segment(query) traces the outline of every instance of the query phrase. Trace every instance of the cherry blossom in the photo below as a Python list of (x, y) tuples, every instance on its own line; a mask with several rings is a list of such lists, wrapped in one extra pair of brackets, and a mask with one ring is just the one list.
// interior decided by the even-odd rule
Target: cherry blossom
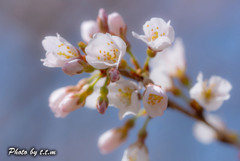
[(148, 20), (143, 26), (144, 35), (138, 35), (137, 33), (133, 32), (132, 31), (132, 35), (136, 38), (141, 40), (146, 43), (151, 50), (158, 52), (163, 50), (171, 45), (174, 40), (175, 35), (174, 30), (170, 24), (170, 20), (166, 23), (163, 19), (159, 18), (151, 18), (149, 22)]
[(230, 97), (229, 91), (230, 92), (232, 88), (232, 87), (231, 83), (228, 81), (218, 76), (213, 76), (208, 80), (203, 80), (203, 74), (200, 72), (197, 78), (197, 82), (190, 90), (190, 97), (195, 100), (208, 111), (215, 111), (220, 108), (224, 101), (229, 99)]
[(42, 61), (44, 66), (51, 67), (62, 67), (65, 63), (69, 62), (69, 61), (79, 57), (79, 53), (78, 52), (73, 45), (72, 45), (58, 34), (56, 35), (58, 36), (47, 36), (42, 42), (42, 44), (44, 48), (46, 51), (46, 58), (40, 60)]
[(118, 67), (119, 63), (124, 55), (125, 55), (126, 49), (126, 44), (121, 38), (116, 36), (111, 36), (110, 34), (106, 34), (98, 33), (94, 35), (93, 38), (89, 43), (85, 50), (87, 54), (86, 59), (89, 64), (98, 69), (105, 69), (111, 67)]

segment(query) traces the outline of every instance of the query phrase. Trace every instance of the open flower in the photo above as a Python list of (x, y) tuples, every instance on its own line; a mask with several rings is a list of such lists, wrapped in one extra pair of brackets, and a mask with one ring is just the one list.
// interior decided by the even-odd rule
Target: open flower
[(98, 26), (97, 22), (93, 20), (88, 20), (90, 21), (86, 21), (82, 22), (80, 29), (81, 35), (83, 40), (88, 43), (92, 38), (94, 34), (99, 32), (100, 31)]
[(149, 157), (147, 147), (145, 145), (138, 142), (137, 142), (133, 144), (128, 147), (124, 152), (123, 156), (122, 161), (149, 161)]
[[(215, 131), (211, 128), (205, 124), (199, 121), (197, 122), (196, 122), (193, 128), (193, 133), (196, 139), (202, 143), (205, 144), (209, 144), (214, 141), (217, 137), (217, 135)], [(216, 117), (218, 116), (208, 114), (206, 117), (206, 121), (208, 122), (219, 130), (219, 131), (224, 130), (225, 130), (225, 126), (219, 117)]]
[(110, 130), (109, 130), (102, 134), (99, 138), (98, 142), (98, 146), (101, 152), (101, 153), (105, 154), (109, 153), (115, 149), (119, 146), (121, 145), (121, 143), (125, 141), (127, 135), (124, 135), (123, 131), (120, 129), (112, 129)]
[(143, 95), (143, 103), (147, 113), (148, 113), (149, 116), (154, 117), (163, 115), (163, 114), (167, 107), (168, 102), (168, 98), (165, 92), (160, 86), (152, 84), (148, 84), (145, 91)]
[(214, 111), (220, 108), (220, 107), (223, 103), (224, 100), (228, 100), (230, 98), (230, 94), (229, 93), (232, 88), (232, 86), (230, 82), (218, 76), (213, 76), (208, 80), (203, 81), (203, 74), (201, 73), (200, 72), (197, 78), (197, 82), (190, 90), (190, 97), (195, 100), (208, 111)]
[(174, 44), (174, 46), (165, 50), (161, 53), (157, 54), (153, 59), (152, 58), (150, 64), (152, 68), (160, 68), (168, 75), (172, 77), (181, 77), (184, 75), (186, 67), (185, 55), (184, 46), (182, 40), (179, 38), (177, 38)]
[(119, 113), (119, 118), (121, 119), (125, 117), (126, 115), (131, 114), (137, 114), (140, 109), (141, 104), (138, 96), (138, 87), (134, 82), (127, 80), (120, 79), (120, 80), (114, 83), (111, 83), (108, 88), (109, 90), (108, 98), (109, 100), (109, 104), (116, 107), (120, 110)]
[(89, 64), (98, 69), (105, 69), (111, 67), (118, 67), (119, 63), (124, 55), (125, 55), (126, 49), (126, 45), (124, 41), (119, 37), (115, 36), (111, 36), (110, 34), (106, 34), (98, 33), (94, 35), (92, 40), (89, 43), (85, 50), (87, 54), (86, 59)]
[(159, 18), (151, 18), (151, 20), (146, 22), (143, 26), (144, 34), (146, 35), (138, 35), (137, 33), (133, 32), (132, 33), (134, 37), (141, 40), (146, 43), (151, 50), (158, 52), (163, 50), (171, 45), (174, 40), (175, 35), (174, 30), (170, 24), (170, 20), (166, 23), (163, 19)]
[(72, 45), (58, 34), (56, 35), (58, 36), (47, 36), (42, 42), (42, 44), (44, 48), (46, 51), (46, 58), (40, 60), (42, 61), (44, 66), (51, 67), (61, 67), (66, 63), (80, 56), (78, 52), (73, 45)]
[(49, 106), (55, 115), (55, 117), (60, 117), (64, 118), (65, 117), (71, 112), (76, 109), (80, 107), (80, 104), (77, 103), (79, 99), (79, 98), (74, 96), (75, 92), (69, 92), (69, 89), (73, 88), (70, 86), (66, 87), (63, 87), (58, 89), (53, 92), (52, 93), (49, 98)]

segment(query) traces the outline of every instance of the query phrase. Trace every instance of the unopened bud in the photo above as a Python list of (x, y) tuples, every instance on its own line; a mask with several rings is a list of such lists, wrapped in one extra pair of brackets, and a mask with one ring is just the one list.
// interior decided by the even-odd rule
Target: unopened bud
[(71, 75), (81, 74), (83, 72), (83, 68), (84, 68), (81, 63), (80, 64), (81, 59), (76, 59), (72, 60), (64, 64), (64, 66), (62, 68), (63, 72), (68, 75), (73, 76)]
[(125, 37), (127, 28), (126, 24), (123, 19), (121, 15), (119, 13), (115, 12), (113, 13), (111, 13), (108, 17), (108, 23), (109, 31), (114, 34), (122, 37)]
[(108, 28), (107, 19), (108, 19), (106, 11), (102, 8), (100, 9), (99, 10), (97, 20), (98, 25), (100, 29), (103, 33), (107, 32)]
[(118, 69), (114, 68), (111, 68), (108, 72), (110, 79), (111, 82), (115, 82), (119, 80), (120, 78), (120, 71), (119, 73)]
[(108, 108), (108, 103), (109, 105), (108, 100), (108, 98), (107, 97), (99, 96), (97, 100), (97, 106), (96, 104), (97, 108), (97, 109), (100, 114), (104, 114), (107, 108)]
[(118, 147), (126, 140), (127, 136), (126, 132), (125, 134), (121, 129), (113, 129), (109, 130), (102, 134), (99, 138), (98, 142), (98, 146), (100, 150), (101, 153), (104, 154), (110, 153), (110, 152), (114, 150)]

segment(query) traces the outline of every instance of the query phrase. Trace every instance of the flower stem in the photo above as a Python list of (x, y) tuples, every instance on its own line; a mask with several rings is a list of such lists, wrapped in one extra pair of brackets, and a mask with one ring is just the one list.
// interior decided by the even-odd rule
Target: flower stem
[(226, 143), (231, 144), (238, 148), (240, 148), (240, 143), (236, 136), (234, 136), (231, 132), (227, 131), (221, 131), (214, 126), (212, 125), (208, 122), (206, 120), (203, 116), (192, 113), (188, 111), (184, 108), (177, 104), (171, 100), (168, 101), (169, 108), (171, 108), (177, 110), (182, 113), (194, 119), (202, 122), (211, 128), (217, 133), (218, 139), (220, 141)]
[(144, 143), (145, 140), (147, 136), (147, 130), (146, 129), (149, 122), (151, 118), (151, 117), (148, 116), (144, 123), (143, 127), (139, 130), (138, 136), (138, 140), (142, 143)]
[(138, 62), (138, 61), (130, 49), (128, 49), (127, 52), (130, 56), (131, 57), (131, 61), (135, 67), (136, 69), (140, 69), (141, 68)]
[(149, 65), (150, 57), (148, 55), (147, 57), (144, 64), (143, 70), (148, 73), (149, 71)]

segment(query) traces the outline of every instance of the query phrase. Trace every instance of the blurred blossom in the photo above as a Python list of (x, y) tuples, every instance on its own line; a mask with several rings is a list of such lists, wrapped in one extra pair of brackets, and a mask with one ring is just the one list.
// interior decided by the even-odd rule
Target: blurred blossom
[(73, 45), (72, 45), (58, 34), (56, 35), (58, 36), (47, 36), (42, 42), (42, 44), (44, 48), (46, 51), (46, 58), (40, 60), (42, 61), (44, 66), (51, 67), (62, 67), (63, 65), (71, 60), (76, 58), (79, 57), (79, 53), (78, 52)]
[(159, 52), (165, 49), (171, 45), (174, 40), (175, 35), (174, 30), (170, 24), (170, 20), (166, 23), (163, 19), (159, 18), (151, 18), (149, 22), (148, 20), (143, 26), (144, 35), (138, 35), (137, 33), (133, 32), (132, 31), (132, 35), (136, 38), (141, 40), (147, 44), (150, 49), (154, 51)]
[(122, 161), (149, 161), (149, 159), (147, 147), (144, 144), (137, 142), (133, 144), (128, 147), (124, 152), (123, 156)]
[(102, 134), (99, 138), (98, 142), (98, 146), (100, 150), (100, 151), (102, 154), (106, 154), (111, 152), (119, 146), (126, 140), (126, 137), (127, 135), (124, 136), (124, 134), (122, 130), (120, 129), (112, 129), (110, 130), (109, 130)]
[[(152, 79), (152, 80), (155, 84), (160, 85), (163, 89), (167, 91), (167, 90), (171, 90), (173, 88), (173, 84), (171, 79), (170, 77), (161, 66), (157, 66), (157, 65), (153, 67), (152, 68), (150, 71), (150, 79)], [(154, 63), (149, 63), (152, 64)]]
[(98, 26), (97, 22), (93, 20), (88, 20), (90, 21), (86, 21), (82, 22), (80, 29), (81, 35), (83, 40), (88, 43), (92, 38), (94, 34), (99, 32), (100, 31)]
[(211, 76), (209, 80), (203, 80), (203, 74), (200, 72), (197, 78), (197, 82), (190, 90), (190, 97), (195, 100), (208, 111), (215, 111), (220, 108), (224, 101), (229, 99), (230, 98), (230, 94), (228, 93), (231, 91), (232, 87), (231, 83), (228, 81), (218, 76)]
[[(217, 134), (213, 129), (202, 122), (198, 121), (200, 122), (196, 122), (193, 128), (193, 133), (196, 139), (200, 142), (204, 144), (209, 144), (213, 142), (217, 138)], [(206, 117), (206, 121), (210, 123), (211, 125), (215, 127), (220, 131), (221, 131), (225, 130), (225, 126), (221, 119), (218, 117), (214, 115), (210, 114), (209, 113)]]
[(157, 54), (151, 61), (150, 65), (151, 65), (153, 69), (158, 67), (159, 68), (160, 68), (168, 75), (172, 77), (181, 77), (184, 75), (186, 67), (185, 55), (184, 46), (182, 40), (179, 38), (177, 38), (173, 46), (173, 47), (167, 49), (162, 52), (157, 53)]

